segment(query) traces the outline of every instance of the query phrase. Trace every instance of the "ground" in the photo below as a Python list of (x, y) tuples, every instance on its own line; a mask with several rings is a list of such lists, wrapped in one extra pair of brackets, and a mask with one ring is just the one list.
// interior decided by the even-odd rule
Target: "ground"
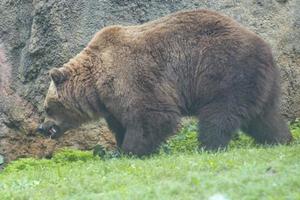
[(196, 151), (196, 124), (188, 122), (178, 135), (163, 146), (158, 154), (142, 159), (122, 156), (121, 158), (104, 158), (94, 157), (92, 152), (84, 152), (72, 150), (66, 150), (59, 152), (50, 160), (21, 159), (10, 164), (0, 175), (0, 195), (2, 200), (9, 199), (173, 199), (219, 199), (223, 200), (232, 199), (300, 199), (299, 189), (300, 185), (300, 122), (290, 126), (296, 139), (291, 145), (271, 147), (255, 145), (251, 139), (243, 135), (237, 136), (227, 151), (212, 153), (200, 152)]

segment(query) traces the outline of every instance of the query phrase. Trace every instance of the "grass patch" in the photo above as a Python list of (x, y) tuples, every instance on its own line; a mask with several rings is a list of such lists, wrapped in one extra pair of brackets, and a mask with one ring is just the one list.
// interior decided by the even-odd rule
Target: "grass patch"
[(228, 150), (215, 153), (197, 152), (196, 134), (197, 128), (196, 123), (193, 121), (185, 124), (179, 133), (164, 144), (158, 154), (143, 159), (131, 158), (124, 156), (119, 158), (103, 159), (93, 156), (92, 152), (84, 152), (70, 149), (60, 151), (50, 160), (43, 159), (39, 160), (28, 158), (12, 162), (0, 175), (0, 196), (2, 200), (9, 199), (208, 199), (214, 196), (226, 199), (300, 199), (299, 189), (300, 185), (300, 125), (299, 121), (290, 125), (293, 134), (296, 139), (291, 145), (269, 147), (256, 145), (251, 139), (244, 135), (240, 134), (232, 141)]

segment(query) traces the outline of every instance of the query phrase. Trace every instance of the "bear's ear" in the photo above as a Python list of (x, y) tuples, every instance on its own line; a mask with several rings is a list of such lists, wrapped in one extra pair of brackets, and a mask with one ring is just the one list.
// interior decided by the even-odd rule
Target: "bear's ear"
[(50, 70), (49, 74), (55, 85), (57, 85), (64, 82), (67, 79), (66, 74), (65, 75), (62, 71), (57, 68), (54, 68)]

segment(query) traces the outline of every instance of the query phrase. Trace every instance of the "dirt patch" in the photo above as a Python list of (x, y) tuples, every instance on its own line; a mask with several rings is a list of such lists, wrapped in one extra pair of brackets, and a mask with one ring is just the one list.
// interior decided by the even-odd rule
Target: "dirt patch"
[(114, 137), (110, 131), (102, 121), (101, 123), (97, 124), (95, 123), (84, 125), (77, 129), (66, 132), (64, 135), (57, 140), (50, 139), (40, 135), (38, 133), (34, 134), (27, 135), (21, 134), (19, 132), (11, 130), (9, 134), (5, 137), (0, 138), (0, 150), (1, 154), (5, 155), (5, 163), (18, 158), (27, 157), (34, 157), (39, 158), (46, 157), (51, 157), (52, 155), (57, 149), (69, 147), (84, 150), (88, 150), (92, 149), (95, 145), (99, 144), (109, 150), (113, 150), (115, 148), (116, 144)]

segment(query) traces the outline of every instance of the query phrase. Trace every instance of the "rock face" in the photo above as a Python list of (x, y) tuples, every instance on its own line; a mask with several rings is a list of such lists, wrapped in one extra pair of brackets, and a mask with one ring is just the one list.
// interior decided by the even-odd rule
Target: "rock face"
[(39, 136), (34, 130), (39, 122), (43, 119), (42, 104), (50, 81), (47, 75), (49, 69), (60, 66), (82, 50), (95, 33), (101, 28), (109, 25), (118, 24), (126, 25), (143, 23), (179, 10), (201, 8), (213, 9), (229, 15), (261, 36), (271, 45), (277, 63), (281, 70), (283, 94), (282, 101), (282, 113), (287, 119), (292, 120), (300, 116), (300, 0), (252, 0), (248, 1), (236, 0), (153, 0), (146, 1), (142, 0), (131, 1), (127, 0), (94, 0), (82, 1), (76, 0), (72, 1), (62, 0), (1, 0), (0, 5), (0, 135), (0, 154), (5, 156), (6, 161), (19, 157), (31, 155), (42, 156), (51, 155), (54, 149), (64, 146), (74, 146), (81, 149), (88, 149), (97, 144), (107, 143), (110, 148), (114, 146), (114, 139), (103, 123), (86, 125), (79, 129), (69, 132), (57, 141), (50, 140)]

